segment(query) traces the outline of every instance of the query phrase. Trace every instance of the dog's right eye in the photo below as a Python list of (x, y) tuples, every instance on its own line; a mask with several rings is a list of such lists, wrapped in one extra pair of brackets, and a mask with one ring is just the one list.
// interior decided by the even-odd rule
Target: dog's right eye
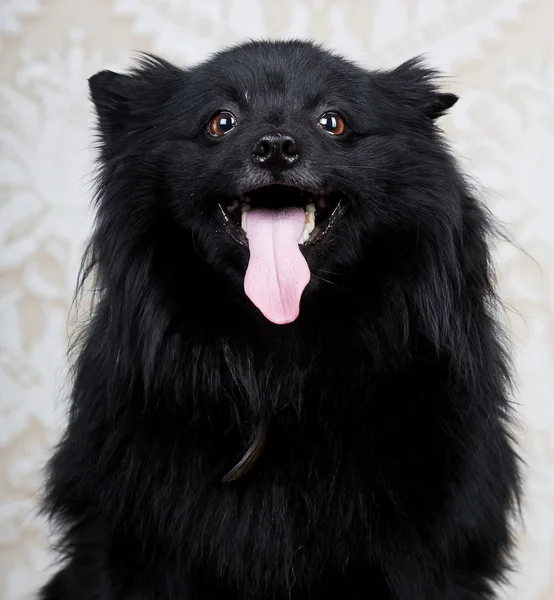
[(216, 114), (210, 121), (208, 128), (210, 135), (217, 137), (222, 137), (230, 131), (236, 126), (236, 119), (233, 114), (227, 111), (223, 111)]

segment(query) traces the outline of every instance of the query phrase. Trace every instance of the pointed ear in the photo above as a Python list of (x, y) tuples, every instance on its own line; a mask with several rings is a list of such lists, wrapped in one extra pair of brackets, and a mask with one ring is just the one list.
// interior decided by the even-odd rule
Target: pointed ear
[(167, 62), (154, 56), (144, 55), (136, 67), (130, 72), (126, 74), (121, 74), (106, 70), (100, 72), (94, 75), (88, 80), (90, 95), (98, 117), (98, 125), (101, 136), (106, 140), (111, 139), (128, 126), (135, 126), (148, 117), (152, 118), (160, 107), (170, 96), (180, 81), (183, 71)]
[(102, 134), (114, 134), (125, 126), (130, 114), (130, 101), (132, 97), (132, 90), (133, 84), (131, 75), (115, 73), (111, 71), (105, 70), (94, 75), (88, 79), (90, 95), (98, 117), (99, 128)]
[(450, 93), (444, 93), (438, 92), (433, 95), (425, 109), (426, 114), (431, 118), (434, 119), (444, 115), (459, 99), (457, 95)]
[(437, 71), (426, 66), (421, 57), (416, 57), (405, 62), (396, 68), (380, 74), (388, 88), (389, 95), (405, 108), (413, 108), (433, 120), (443, 115), (457, 102), (458, 98), (455, 94), (440, 92), (438, 82), (440, 75)]

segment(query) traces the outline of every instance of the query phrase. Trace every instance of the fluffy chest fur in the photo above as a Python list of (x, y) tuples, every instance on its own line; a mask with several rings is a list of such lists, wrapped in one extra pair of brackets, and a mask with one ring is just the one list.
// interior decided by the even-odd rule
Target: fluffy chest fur
[[(482, 527), (487, 516), (486, 504), (493, 507), (505, 490), (491, 490), (483, 498), (483, 515), (474, 515), (464, 489), (471, 490), (483, 474), (474, 459), (485, 460), (487, 431), (478, 423), (482, 415), (450, 384), (448, 370), (438, 361), (406, 361), (402, 367), (380, 371), (368, 369), (372, 356), (367, 347), (347, 360), (323, 350), (287, 377), (279, 375), (280, 361), (287, 365), (294, 345), (284, 343), (281, 352), (273, 345), (270, 361), (251, 363), (237, 352), (221, 354), (221, 363), (212, 359), (201, 364), (211, 372), (208, 382), (198, 373), (197, 386), (192, 395), (183, 388), (178, 409), (146, 408), (141, 393), (129, 395), (119, 414), (84, 412), (74, 421), (72, 432), (57, 460), (74, 469), (87, 469), (88, 476), (72, 483), (72, 506), (89, 505), (94, 517), (120, 541), (106, 549), (121, 568), (144, 574), (140, 586), (154, 585), (159, 569), (189, 570), (245, 590), (270, 590), (285, 594), (316, 588), (322, 581), (342, 578), (353, 591), (360, 583), (360, 573), (374, 568), (373, 585), (384, 585), (388, 570), (374, 567), (397, 552), (409, 564), (418, 564), (425, 555), (437, 565), (450, 561), (446, 548), (461, 542), (457, 528), (446, 526), (454, 518), (461, 529)], [(237, 459), (260, 418), (269, 420), (266, 447), (252, 470), (236, 481), (223, 484), (221, 477)], [(187, 409), (195, 399), (205, 403), (193, 419)], [(89, 431), (85, 445), (77, 432), (80, 426)], [(410, 583), (426, 587), (424, 572)], [(216, 386), (222, 385), (213, 396), (203, 386)], [(466, 458), (471, 449), (473, 465)]]

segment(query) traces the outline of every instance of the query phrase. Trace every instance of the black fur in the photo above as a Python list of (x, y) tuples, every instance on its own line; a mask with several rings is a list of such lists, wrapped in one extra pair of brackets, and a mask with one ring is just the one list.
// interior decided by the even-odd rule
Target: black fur
[[(414, 59), (391, 71), (368, 72), (308, 42), (251, 42), (220, 53), (199, 66), (184, 70), (148, 56), (128, 75), (101, 72), (89, 80), (97, 113), (101, 155), (97, 192), (97, 223), (84, 263), (84, 276), (94, 276), (97, 300), (78, 347), (68, 428), (50, 464), (45, 506), (61, 529), (65, 566), (40, 594), (44, 600), (230, 600), (277, 599), (478, 600), (492, 597), (508, 566), (511, 544), (509, 522), (518, 494), (518, 464), (510, 442), (509, 365), (495, 318), (495, 297), (488, 243), (491, 226), (486, 212), (467, 184), (433, 120), (455, 104), (456, 96), (438, 92), (436, 74)], [(287, 326), (272, 325), (246, 298), (242, 286), (248, 252), (220, 227), (213, 214), (215, 198), (267, 182), (268, 175), (250, 164), (251, 145), (268, 129), (285, 130), (300, 140), (302, 159), (282, 177), (328, 193), (341, 192), (347, 211), (316, 247), (304, 248), (312, 273), (298, 320)], [(267, 445), (253, 470), (231, 484), (220, 480), (242, 454), (259, 422), (270, 422)], [(237, 129), (219, 141), (205, 133), (210, 116), (223, 108), (234, 111)], [(333, 109), (345, 116), (349, 132), (337, 140), (315, 127), (320, 113)]]

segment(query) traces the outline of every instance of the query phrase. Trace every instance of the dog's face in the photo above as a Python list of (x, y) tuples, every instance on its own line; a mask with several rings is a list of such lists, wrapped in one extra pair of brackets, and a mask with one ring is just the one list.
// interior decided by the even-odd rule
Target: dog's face
[[(306, 285), (317, 286), (316, 273), (355, 267), (363, 258), (363, 246), (375, 236), (402, 235), (428, 225), (427, 219), (450, 220), (457, 207), (436, 204), (441, 185), (441, 169), (448, 169), (448, 157), (439, 144), (433, 121), (456, 101), (455, 95), (438, 93), (433, 83), (433, 73), (412, 60), (393, 71), (372, 73), (306, 42), (254, 42), (222, 52), (207, 62), (185, 71), (154, 59), (147, 59), (138, 70), (126, 76), (104, 71), (91, 78), (91, 92), (99, 116), (106, 176), (123, 178), (130, 200), (128, 217), (139, 231), (163, 227), (164, 235), (189, 236), (207, 264), (243, 280), (246, 294), (268, 319), (279, 324), (291, 322), (298, 316), (301, 297)], [(436, 194), (406, 193), (412, 187), (414, 192), (435, 188)]]

